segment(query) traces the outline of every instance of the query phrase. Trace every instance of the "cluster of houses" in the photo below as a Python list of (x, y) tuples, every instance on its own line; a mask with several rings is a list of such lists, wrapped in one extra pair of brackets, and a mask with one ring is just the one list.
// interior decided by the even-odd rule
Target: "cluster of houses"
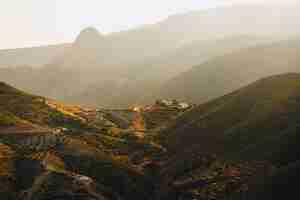
[(176, 100), (161, 99), (156, 101), (154, 105), (149, 105), (142, 107), (136, 106), (131, 109), (131, 110), (135, 112), (148, 111), (154, 110), (162, 108), (167, 108), (171, 109), (184, 110), (182, 111), (189, 109), (193, 107), (195, 105), (189, 104), (189, 103)]
[(162, 100), (158, 100), (154, 103), (158, 106), (160, 106), (164, 107), (177, 109), (181, 110), (185, 110), (191, 107), (193, 105), (189, 105), (191, 104), (185, 102), (181, 102), (177, 100), (173, 100), (161, 99)]

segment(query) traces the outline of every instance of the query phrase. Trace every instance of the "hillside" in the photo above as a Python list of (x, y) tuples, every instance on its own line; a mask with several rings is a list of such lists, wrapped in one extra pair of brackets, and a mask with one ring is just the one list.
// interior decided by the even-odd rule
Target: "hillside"
[[(51, 99), (29, 94), (1, 82), (0, 87), (0, 189), (1, 199), (8, 200), (18, 199), (22, 200), (69, 199), (133, 199), (149, 199), (153, 192), (154, 183), (144, 171), (143, 163), (162, 153), (162, 147), (154, 142), (149, 135), (139, 136), (137, 131), (145, 131), (140, 129), (143, 120), (139, 114), (132, 110), (107, 111), (103, 110), (95, 110), (73, 105), (66, 105)], [(121, 125), (126, 121), (126, 126)]]
[(159, 22), (116, 33), (103, 34), (92, 26), (82, 30), (72, 44), (66, 44), (0, 51), (0, 200), (257, 200), (282, 200), (297, 196), (300, 174), (300, 62), (300, 13), (300, 3), (292, 6), (240, 5), (214, 8), (175, 15)]
[[(224, 152), (226, 147), (226, 153), (235, 152), (242, 152), (244, 157), (246, 154), (250, 156), (252, 151), (261, 151), (254, 156), (269, 157), (271, 160), (272, 153), (271, 146), (275, 152), (276, 146), (270, 145), (274, 142), (279, 141), (283, 142), (285, 139), (279, 140), (280, 136), (287, 136), (296, 137), (296, 132), (299, 122), (297, 118), (299, 106), (300, 84), (299, 74), (285, 74), (262, 79), (246, 87), (207, 103), (201, 105), (179, 118), (174, 125), (165, 131), (170, 150), (176, 150), (176, 146), (182, 146), (186, 143), (188, 148), (196, 147), (204, 151), (217, 153)], [(268, 151), (258, 150), (265, 147)], [(270, 142), (269, 146), (262, 144)], [(203, 140), (207, 145), (201, 144)], [(210, 140), (215, 143), (209, 143)], [(290, 144), (289, 148), (293, 149)], [(283, 151), (283, 145), (281, 149)]]
[(64, 109), (59, 110), (56, 108), (50, 106), (47, 99), (43, 97), (28, 94), (14, 88), (10, 86), (5, 83), (1, 82), (0, 85), (0, 106), (1, 126), (8, 127), (14, 126), (18, 126), (24, 124), (34, 127), (37, 126), (48, 128), (46, 127), (58, 127), (66, 123), (70, 123), (70, 127), (71, 125), (78, 126), (83, 125), (83, 120), (78, 116), (71, 113), (67, 113)]
[(235, 199), (272, 199), (276, 188), (276, 198), (284, 197), (286, 191), (292, 194), (296, 192), (294, 185), (298, 176), (299, 163), (299, 147), (300, 75), (291, 73), (265, 78), (229, 94), (204, 104), (181, 109), (177, 100), (168, 106), (168, 101), (157, 101), (156, 104), (130, 109), (89, 109), (72, 105), (66, 105), (50, 99), (25, 93), (4, 83), (0, 83), (0, 195), (6, 200), (21, 199), (19, 200), (70, 199), (158, 199), (168, 200), (173, 199)]
[[(197, 107), (179, 117), (176, 121), (162, 132), (160, 137), (168, 150), (168, 161), (161, 172), (169, 184), (173, 183), (172, 189), (181, 190), (181, 196), (190, 195), (195, 198), (204, 195), (220, 195), (219, 199), (223, 199), (222, 195), (236, 195), (233, 191), (228, 194), (228, 190), (222, 190), (231, 186), (227, 184), (235, 184), (234, 188), (240, 191), (241, 182), (247, 185), (250, 200), (256, 194), (255, 199), (263, 199), (264, 195), (270, 199), (270, 195), (275, 194), (274, 188), (281, 188), (276, 194), (282, 196), (286, 195), (285, 190), (295, 194), (294, 182), (287, 183), (285, 176), (290, 177), (298, 174), (296, 162), (299, 161), (299, 126), (300, 96), (300, 74), (283, 74), (262, 79), (246, 87)], [(236, 193), (238, 199), (243, 198)], [(264, 180), (261, 185), (256, 184)], [(165, 187), (162, 191), (169, 191)], [(264, 186), (269, 189), (264, 191)]]
[(226, 94), (257, 80), (264, 77), (284, 73), (300, 72), (298, 66), (300, 62), (298, 55), (300, 47), (300, 40), (296, 37), (295, 39), (278, 42), (273, 44), (263, 45), (248, 48), (222, 56), (214, 58), (179, 75), (173, 79), (165, 83), (154, 96), (161, 96), (167, 98), (179, 99), (196, 103), (202, 103)]

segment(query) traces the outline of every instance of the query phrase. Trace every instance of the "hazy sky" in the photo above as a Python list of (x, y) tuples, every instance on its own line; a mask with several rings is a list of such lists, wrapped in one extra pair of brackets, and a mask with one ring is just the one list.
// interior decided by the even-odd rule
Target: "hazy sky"
[(140, 24), (150, 23), (154, 23), (172, 14), (186, 12), (192, 10), (198, 10), (227, 4), (238, 3), (261, 2), (277, 2), (275, 3), (297, 1), (299, 0), (0, 0), (0, 24), (1, 28), (0, 41), (0, 49), (39, 45), (46, 44), (50, 44), (73, 41), (77, 34), (84, 28), (88, 26), (93, 26), (99, 29), (100, 32), (106, 33), (129, 29)]

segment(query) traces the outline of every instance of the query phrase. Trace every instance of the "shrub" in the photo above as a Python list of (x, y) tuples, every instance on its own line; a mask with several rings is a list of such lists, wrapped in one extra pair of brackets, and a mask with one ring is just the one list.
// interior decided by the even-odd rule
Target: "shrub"
[(0, 113), (0, 126), (11, 126), (15, 125), (18, 121), (18, 118), (10, 114), (6, 114)]

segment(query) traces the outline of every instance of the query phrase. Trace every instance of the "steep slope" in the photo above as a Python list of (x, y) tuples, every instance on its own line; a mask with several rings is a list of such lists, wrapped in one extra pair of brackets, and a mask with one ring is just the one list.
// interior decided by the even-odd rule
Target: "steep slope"
[[(299, 151), (297, 147), (298, 139), (297, 131), (299, 127), (299, 118), (300, 78), (299, 74), (286, 74), (263, 79), (223, 97), (202, 105), (187, 113), (180, 117), (175, 124), (165, 131), (167, 141), (170, 151), (179, 151), (175, 148), (180, 146), (187, 150), (195, 148), (203, 152), (219, 153), (223, 154), (234, 153), (243, 155), (243, 157), (268, 159), (280, 163), (285, 163), (297, 160), (297, 156)], [(281, 147), (278, 151), (277, 144), (281, 142)], [(281, 152), (282, 157), (278, 156)]]
[(259, 46), (246, 49), (212, 59), (203, 64), (194, 67), (190, 70), (181, 74), (175, 78), (169, 81), (161, 87), (161, 90), (154, 95), (170, 98), (180, 99), (197, 103), (201, 103), (223, 95), (246, 85), (263, 77), (282, 73), (295, 72), (299, 72), (299, 66), (300, 61), (298, 55), (300, 47), (300, 41), (297, 37), (296, 39), (283, 41), (277, 43)]
[(170, 191), (177, 193), (174, 198), (182, 199), (200, 198), (211, 199), (227, 199), (232, 196), (236, 199), (278, 199), (288, 194), (284, 192), (297, 193), (294, 183), (298, 175), (300, 152), (299, 144), (300, 78), (300, 74), (283, 74), (262, 79), (246, 87), (197, 107), (179, 117), (175, 122), (162, 132), (161, 139), (168, 150), (168, 158), (160, 173), (166, 183), (161, 189), (161, 193), (170, 198)]
[(263, 200), (269, 199), (276, 200), (287, 198), (287, 196), (297, 196), (298, 194), (298, 189), (297, 187), (300, 174), (299, 175), (300, 171), (299, 160), (298, 162), (292, 163), (274, 173), (271, 177), (263, 181), (259, 184), (253, 189), (249, 190), (247, 194), (242, 197), (238, 195), (232, 199), (243, 199), (248, 200), (252, 199)]

